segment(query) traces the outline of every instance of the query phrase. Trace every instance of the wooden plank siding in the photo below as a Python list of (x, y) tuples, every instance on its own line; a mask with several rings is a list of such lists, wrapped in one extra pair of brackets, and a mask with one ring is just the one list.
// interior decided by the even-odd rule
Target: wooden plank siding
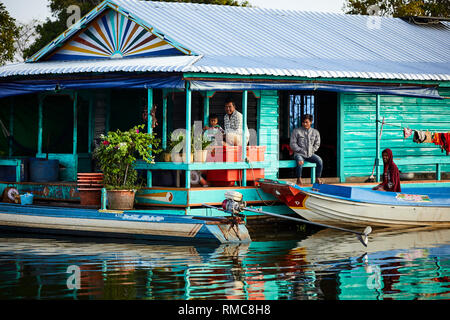
[(262, 90), (260, 93), (260, 98), (258, 101), (258, 116), (257, 126), (258, 144), (262, 146), (266, 146), (265, 161), (272, 163), (271, 168), (265, 169), (265, 178), (272, 179), (277, 179), (279, 154), (279, 104), (277, 91), (273, 90)]
[[(392, 96), (381, 96), (380, 115), (380, 120), (385, 119), (385, 123), (383, 127), (380, 147), (380, 151), (388, 147), (393, 151), (394, 159), (407, 159), (413, 157), (446, 157), (439, 147), (431, 143), (424, 143), (420, 144), (413, 142), (412, 136), (404, 140), (403, 127), (408, 127), (414, 130), (428, 130), (433, 133), (450, 131), (450, 99), (436, 100), (432, 99)], [(341, 147), (343, 166), (340, 179), (351, 176), (370, 176), (376, 155), (376, 95), (347, 93), (342, 93), (340, 101), (340, 111), (343, 117), (343, 127), (340, 132), (342, 145)], [(398, 167), (403, 172), (435, 172), (435, 165), (404, 165)], [(446, 88), (439, 91), (442, 96), (450, 96), (450, 89)], [(450, 165), (442, 165), (442, 172), (450, 172)]]

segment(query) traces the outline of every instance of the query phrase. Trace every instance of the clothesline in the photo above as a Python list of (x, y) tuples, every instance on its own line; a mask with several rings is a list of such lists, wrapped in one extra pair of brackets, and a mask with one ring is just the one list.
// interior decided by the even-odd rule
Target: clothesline
[[(406, 139), (413, 135), (413, 141), (417, 143), (433, 143), (436, 145), (440, 146), (442, 152), (446, 151), (446, 155), (450, 155), (450, 130), (447, 132), (439, 132), (433, 129), (434, 133), (428, 130), (422, 130), (412, 129), (408, 126), (404, 127), (400, 125), (387, 123), (385, 122), (383, 116), (383, 120), (376, 120), (376, 122), (382, 122), (382, 127), (385, 125), (402, 128), (404, 135), (404, 139)], [(381, 128), (380, 137), (381, 139), (381, 135), (382, 130)]]
[[(405, 129), (405, 127), (404, 126), (395, 124), (388, 123), (383, 120), (376, 120), (376, 122), (380, 122), (385, 125), (396, 127), (403, 129)], [(424, 131), (419, 129), (413, 129), (408, 127), (410, 126), (406, 126), (406, 128), (407, 128), (413, 131)], [(441, 132), (446, 130), (432, 130), (433, 131), (436, 133), (439, 131)], [(425, 130), (425, 131), (431, 131), (429, 130)], [(448, 130), (449, 132), (450, 130), (450, 129)]]

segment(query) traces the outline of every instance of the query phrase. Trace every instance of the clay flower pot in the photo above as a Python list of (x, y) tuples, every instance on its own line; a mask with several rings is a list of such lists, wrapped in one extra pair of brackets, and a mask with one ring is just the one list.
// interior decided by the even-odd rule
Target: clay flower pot
[(135, 196), (136, 190), (107, 190), (108, 208), (108, 209), (115, 210), (129, 210), (133, 209), (134, 205)]

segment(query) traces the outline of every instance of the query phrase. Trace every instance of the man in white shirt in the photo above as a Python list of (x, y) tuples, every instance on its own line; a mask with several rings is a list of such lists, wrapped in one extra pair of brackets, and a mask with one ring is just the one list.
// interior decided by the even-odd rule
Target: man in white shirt
[[(226, 113), (224, 117), (225, 142), (229, 145), (234, 146), (238, 146), (242, 145), (242, 137), (243, 121), (243, 117), (241, 113), (235, 110), (235, 105), (233, 100), (227, 99), (225, 103), (225, 111)], [(249, 138), (249, 131), (246, 123), (246, 144), (248, 144)]]

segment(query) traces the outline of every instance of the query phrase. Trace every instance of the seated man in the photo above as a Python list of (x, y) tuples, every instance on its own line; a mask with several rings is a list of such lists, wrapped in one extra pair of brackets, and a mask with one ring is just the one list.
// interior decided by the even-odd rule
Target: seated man
[[(235, 109), (235, 105), (233, 100), (227, 99), (225, 103), (225, 111), (226, 113), (224, 117), (225, 141), (227, 145), (236, 146), (242, 146), (243, 115)], [(249, 131), (246, 123), (246, 144), (248, 144), (249, 138)]]
[(294, 158), (297, 162), (296, 173), (297, 182), (296, 180), (296, 185), (302, 185), (301, 175), (302, 177), (302, 168), (305, 161), (316, 163), (316, 183), (322, 183), (320, 178), (322, 173), (323, 163), (321, 158), (314, 153), (319, 149), (321, 141), (319, 131), (311, 127), (311, 124), (313, 120), (313, 116), (309, 114), (302, 115), (302, 127), (293, 130), (290, 140), (290, 147), (294, 153)]

